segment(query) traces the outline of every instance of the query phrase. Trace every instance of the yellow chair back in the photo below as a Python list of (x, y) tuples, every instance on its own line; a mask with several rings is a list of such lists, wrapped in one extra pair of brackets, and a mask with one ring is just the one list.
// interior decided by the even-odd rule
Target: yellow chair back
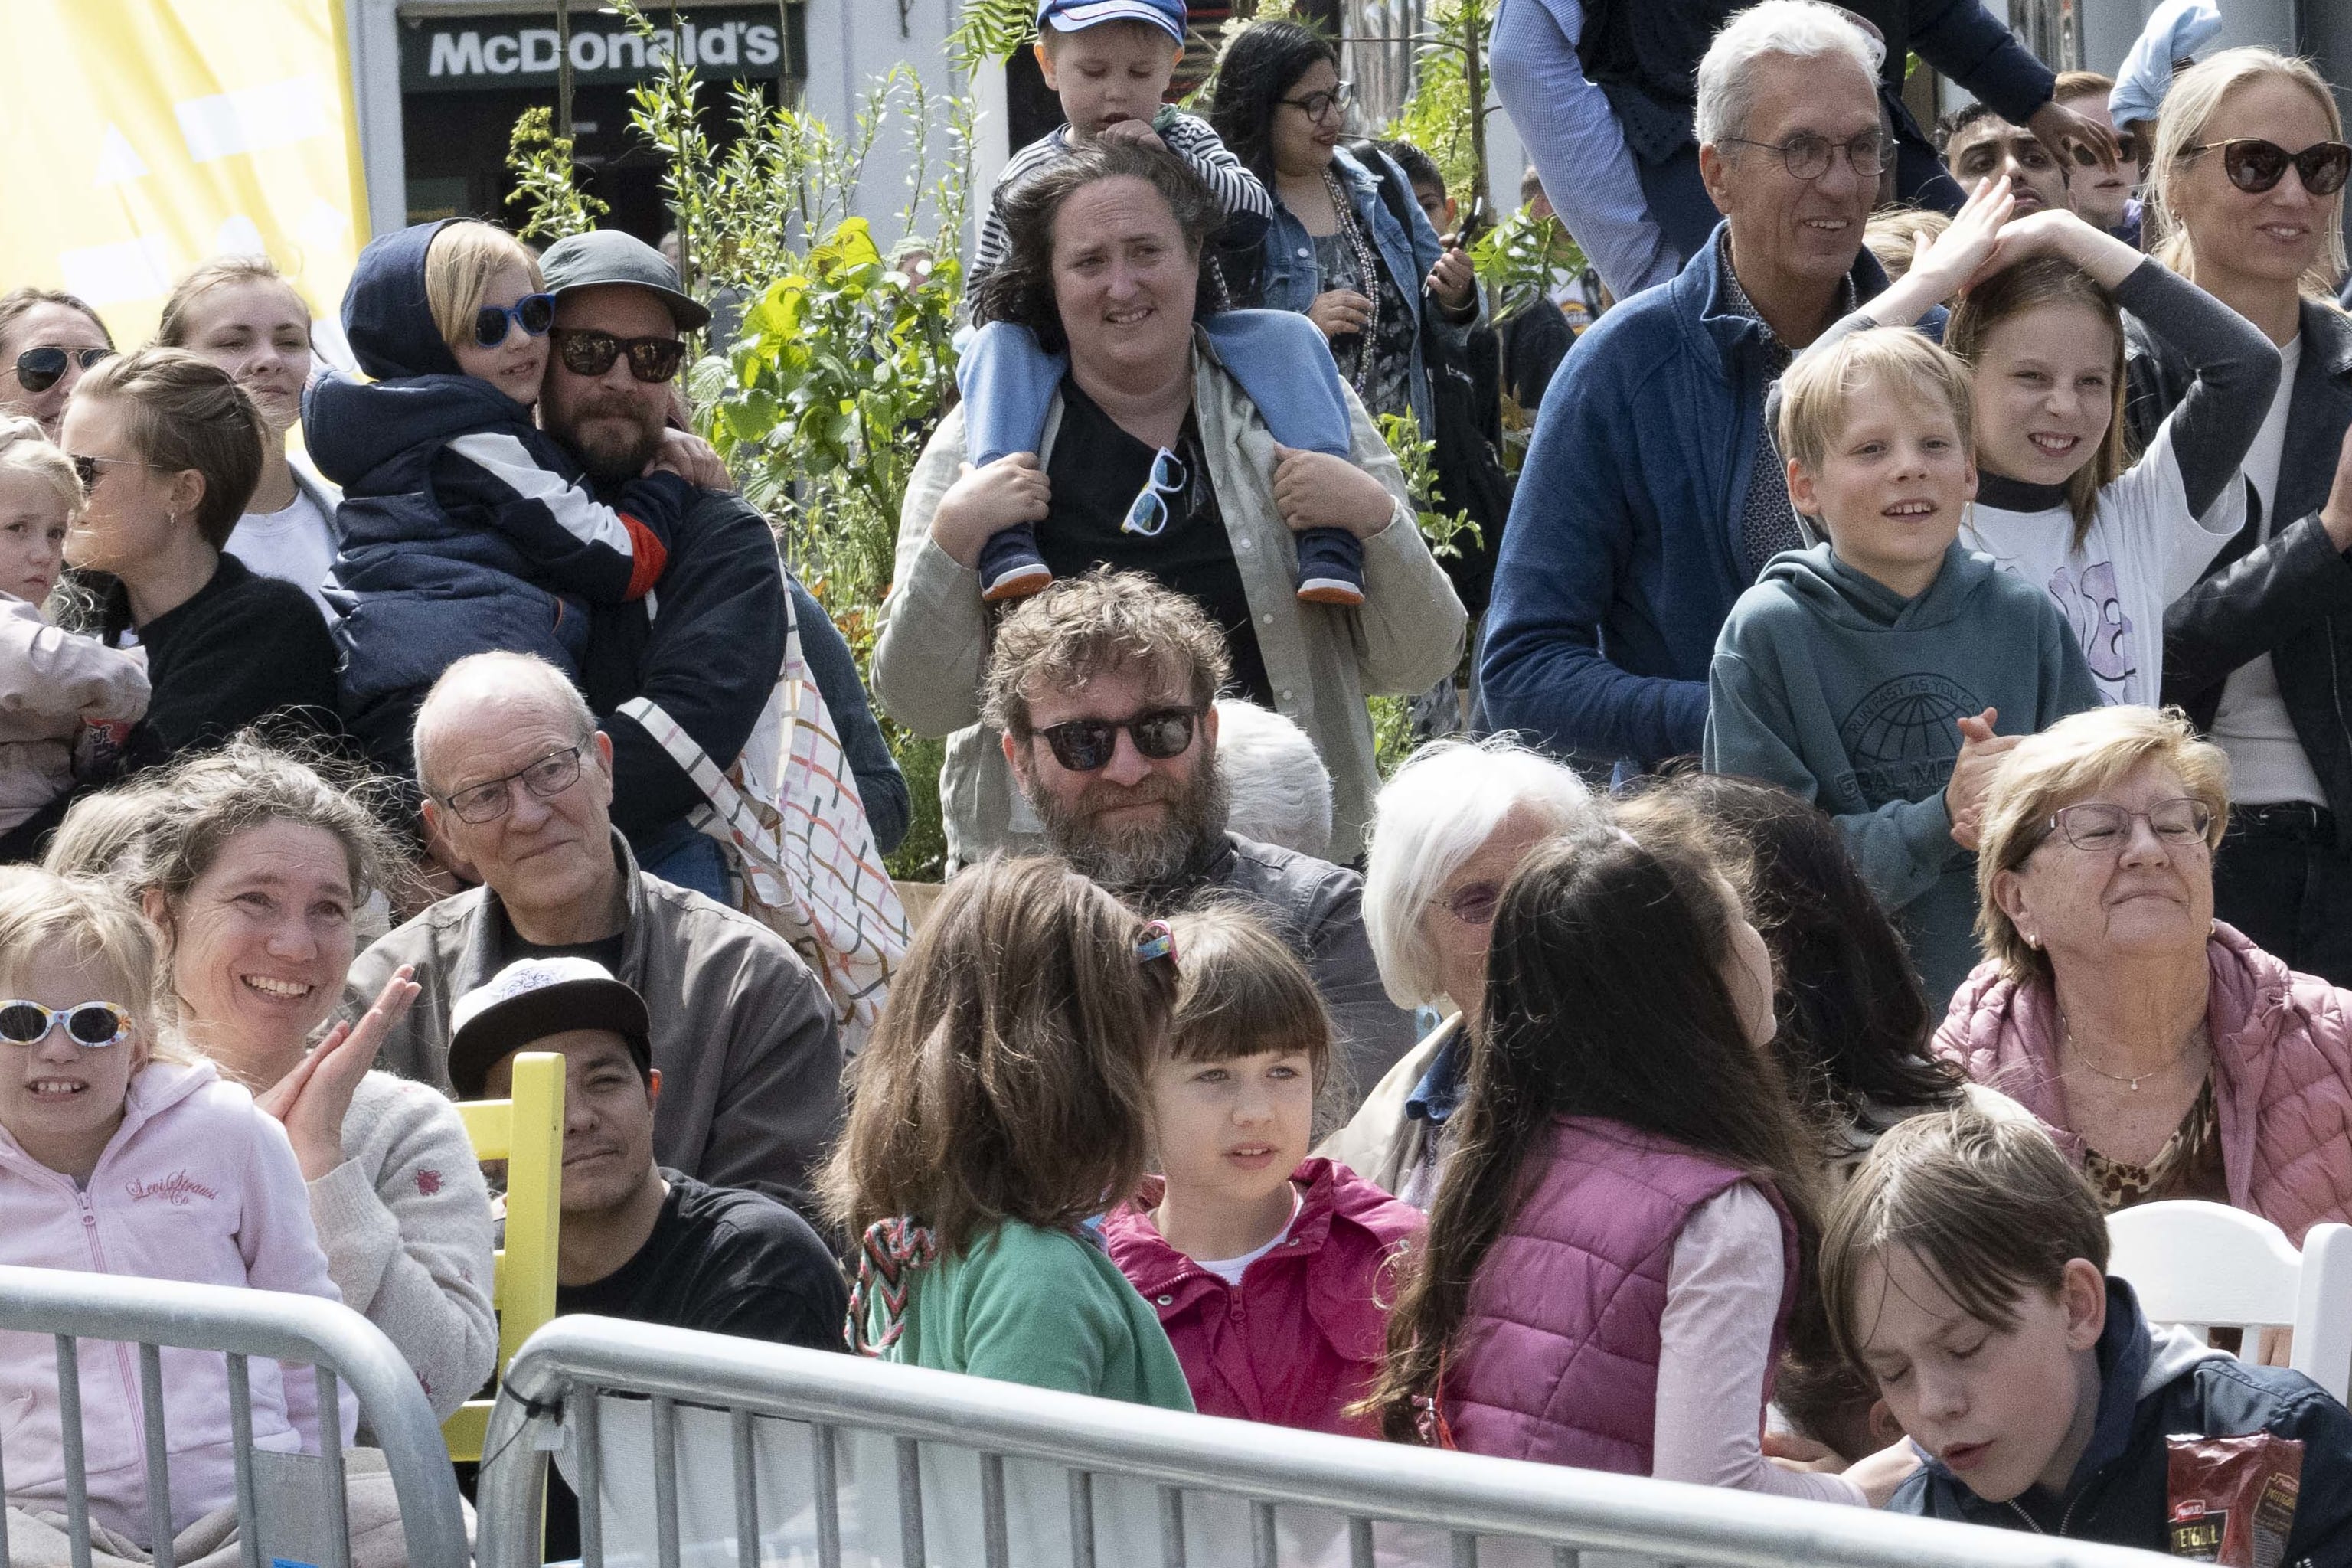
[[(532, 1332), (553, 1317), (555, 1309), (565, 1080), (562, 1056), (533, 1051), (514, 1058), (511, 1099), (457, 1103), (477, 1159), (507, 1161), (505, 1246), (495, 1254), (493, 1300), (500, 1321), (497, 1368), (501, 1379), (511, 1358)], [(453, 1461), (479, 1461), (492, 1400), (478, 1399), (467, 1402), (445, 1423), (444, 1435)]]

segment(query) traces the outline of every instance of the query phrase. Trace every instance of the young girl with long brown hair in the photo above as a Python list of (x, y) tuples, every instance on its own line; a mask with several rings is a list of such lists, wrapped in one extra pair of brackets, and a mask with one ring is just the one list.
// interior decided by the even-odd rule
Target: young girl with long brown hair
[(1766, 1046), (1774, 1031), (1771, 960), (1731, 883), (1688, 829), (1663, 821), (1538, 848), (1510, 879), (1496, 919), (1484, 1027), (1474, 1040), (1459, 1145), (1442, 1174), (1425, 1245), (1390, 1322), (1390, 1363), (1370, 1403), (1387, 1436), (1495, 1455), (1846, 1502), (1882, 1501), (1909, 1462), (1874, 1456), (1848, 1477), (1780, 1469), (1759, 1450), (1764, 1410), (1794, 1313), (1808, 1310), (1816, 1245), (1815, 1156)]
[(985, 861), (951, 882), (909, 953), (873, 1037), (850, 1069), (851, 1114), (821, 1182), (831, 1217), (861, 1245), (847, 1333), (853, 1350), (913, 1364), (1188, 1411), (1193, 1408), (1182, 1369), (1152, 1310), (1126, 1280), (1087, 1224), (1140, 1186), (1149, 1153), (1151, 1069), (1162, 1050), (1176, 989), (1174, 942), (1164, 922), (1147, 923), (1060, 861), (1039, 858)]

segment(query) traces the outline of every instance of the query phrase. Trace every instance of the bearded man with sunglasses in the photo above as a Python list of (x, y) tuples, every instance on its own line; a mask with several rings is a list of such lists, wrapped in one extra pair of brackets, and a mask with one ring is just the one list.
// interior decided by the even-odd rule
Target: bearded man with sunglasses
[(1333, 1074), (1332, 1106), (1345, 1115), (1414, 1043), (1412, 1018), (1387, 997), (1360, 916), (1362, 880), (1354, 871), (1229, 831), (1227, 783), (1218, 764), (1215, 697), (1230, 673), (1224, 637), (1192, 600), (1138, 573), (1100, 570), (1058, 581), (1021, 604), (1000, 623), (981, 693), (986, 724), (997, 732), (1013, 780), (1042, 824), (1046, 846), (1081, 872), (1150, 915), (1228, 896), (1252, 904), (1298, 951), (1331, 1015), (1341, 1070)]
[(650, 873), (726, 901), (725, 868), (717, 843), (688, 820), (706, 802), (692, 778), (637, 718), (618, 710), (639, 699), (655, 705), (722, 772), (740, 755), (783, 665), (789, 605), (809, 669), (835, 721), (879, 847), (887, 853), (905, 835), (909, 793), (877, 725), (851, 650), (814, 598), (782, 568), (769, 525), (740, 496), (709, 446), (685, 432), (676, 381), (685, 363), (684, 332), (703, 329), (711, 319), (657, 251), (625, 233), (601, 229), (557, 241), (541, 261), (556, 307), (540, 407), (544, 431), (575, 458), (598, 493), (619, 493), (653, 465), (674, 466), (695, 488), (692, 500), (672, 527), (666, 567), (654, 595), (593, 610), (581, 681), (614, 751), (614, 819)]

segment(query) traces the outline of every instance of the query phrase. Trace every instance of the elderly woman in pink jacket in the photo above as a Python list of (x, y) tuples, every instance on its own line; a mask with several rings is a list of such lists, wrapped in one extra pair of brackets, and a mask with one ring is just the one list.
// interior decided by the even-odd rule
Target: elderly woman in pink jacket
[(1979, 853), (1980, 937), (1989, 958), (1958, 991), (1936, 1044), (1975, 1079), (2010, 1094), (2044, 1122), (2110, 1210), (2153, 1199), (2201, 1198), (2257, 1212), (2298, 1239), (2313, 1223), (2352, 1219), (2352, 994), (2293, 970), (2213, 916), (2213, 855), (2226, 852), (2229, 764), (2217, 746), (2197, 740), (2177, 712), (2113, 706), (2074, 716), (2015, 746), (1985, 803)]

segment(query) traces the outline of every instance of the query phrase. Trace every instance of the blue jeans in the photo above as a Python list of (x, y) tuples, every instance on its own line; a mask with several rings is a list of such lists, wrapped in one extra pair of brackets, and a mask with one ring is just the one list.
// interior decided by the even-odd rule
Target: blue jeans
[(644, 844), (634, 846), (642, 873), (699, 893), (732, 908), (727, 857), (719, 842), (683, 818), (646, 834)]

